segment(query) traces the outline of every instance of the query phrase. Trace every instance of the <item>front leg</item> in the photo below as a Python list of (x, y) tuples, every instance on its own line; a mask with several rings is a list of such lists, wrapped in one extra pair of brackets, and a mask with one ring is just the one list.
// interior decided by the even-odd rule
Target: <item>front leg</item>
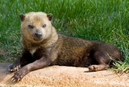
[(20, 59), (21, 58), (17, 59), (14, 63), (9, 65), (8, 68), (9, 71), (12, 72), (19, 70), (21, 68)]
[(18, 71), (19, 69), (30, 62), (29, 60), (28, 62), (28, 59), (32, 59), (32, 57), (28, 50), (26, 50), (24, 49), (22, 53), (22, 57), (17, 59), (14, 63), (9, 65), (8, 68), (9, 71), (12, 72)]
[(31, 71), (35, 70), (40, 69), (47, 66), (51, 64), (51, 61), (48, 59), (42, 58), (40, 59), (35, 61), (29, 64), (28, 64), (15, 73), (13, 77), (12, 76), (12, 81), (15, 82), (19, 81), (27, 74)]

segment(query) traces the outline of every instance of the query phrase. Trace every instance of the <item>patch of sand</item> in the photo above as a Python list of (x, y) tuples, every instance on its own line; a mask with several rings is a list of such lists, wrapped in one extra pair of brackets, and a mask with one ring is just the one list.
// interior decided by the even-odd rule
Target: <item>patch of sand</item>
[(17, 86), (26, 86), (43, 87), (129, 87), (129, 74), (125, 74), (121, 75), (115, 74), (111, 71), (110, 70), (106, 70), (95, 72), (89, 72), (87, 68), (77, 67), (59, 66), (52, 66), (48, 67), (38, 70), (31, 72), (24, 77), (20, 82), (14, 83), (10, 81), (10, 79), (13, 75), (15, 73), (9, 73), (7, 70), (7, 65), (9, 65), (9, 63), (0, 63), (0, 86), (10, 86), (14, 87)]

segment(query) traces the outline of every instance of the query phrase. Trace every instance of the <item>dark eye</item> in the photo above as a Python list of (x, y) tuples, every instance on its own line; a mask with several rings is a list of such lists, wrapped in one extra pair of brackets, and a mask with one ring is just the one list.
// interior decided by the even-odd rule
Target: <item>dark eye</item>
[(44, 25), (41, 27), (45, 28), (46, 26), (46, 24), (42, 24)]
[(35, 28), (33, 27), (35, 26), (29, 25), (27, 26), (31, 29)]

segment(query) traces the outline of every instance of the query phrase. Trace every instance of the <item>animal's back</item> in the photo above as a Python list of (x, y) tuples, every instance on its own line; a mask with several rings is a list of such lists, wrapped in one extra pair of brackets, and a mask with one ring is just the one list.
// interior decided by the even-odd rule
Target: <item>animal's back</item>
[(98, 52), (96, 51), (102, 52), (103, 55), (104, 53), (105, 58), (108, 58), (104, 60), (108, 63), (109, 62), (111, 61), (109, 60), (121, 60), (122, 54), (121, 56), (121, 51), (113, 45), (112, 44), (98, 41), (92, 41), (79, 38), (70, 37), (63, 35), (59, 34), (58, 40), (56, 46), (57, 44), (58, 48), (57, 59), (52, 63), (55, 64), (61, 65), (76, 66), (88, 66), (92, 64), (97, 64), (97, 61), (93, 58), (94, 56), (94, 52)]
[(89, 60), (87, 60), (90, 50), (91, 45), (92, 47), (92, 43), (90, 41), (79, 38), (70, 37), (59, 34), (58, 40), (56, 45), (59, 45), (60, 46), (58, 50), (58, 54), (57, 58), (54, 62), (54, 64), (62, 65), (66, 65), (71, 66), (69, 65), (74, 66), (81, 66), (88, 65), (85, 63)]

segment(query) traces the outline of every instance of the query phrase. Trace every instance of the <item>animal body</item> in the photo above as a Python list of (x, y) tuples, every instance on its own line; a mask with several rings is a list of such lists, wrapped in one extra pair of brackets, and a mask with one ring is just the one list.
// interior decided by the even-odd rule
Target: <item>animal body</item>
[(88, 65), (89, 71), (97, 71), (105, 69), (111, 66), (112, 64), (112, 60), (116, 60), (121, 61), (122, 59), (122, 53), (119, 49), (112, 45), (113, 44), (97, 41), (85, 40), (85, 39), (69, 37), (64, 35), (58, 34), (57, 34), (56, 30), (51, 23), (52, 17), (53, 17), (52, 14), (47, 14), (43, 12), (31, 12), (24, 15), (22, 14), (20, 15), (21, 23), (21, 43), (23, 48), (22, 57), (17, 59), (14, 63), (9, 66), (9, 71), (14, 72), (15, 70), (15, 73), (13, 77), (12, 76), (12, 81), (20, 81), (25, 75), (34, 70), (40, 69), (51, 65), (61, 65), (70, 66), (83, 67), (87, 67)]

